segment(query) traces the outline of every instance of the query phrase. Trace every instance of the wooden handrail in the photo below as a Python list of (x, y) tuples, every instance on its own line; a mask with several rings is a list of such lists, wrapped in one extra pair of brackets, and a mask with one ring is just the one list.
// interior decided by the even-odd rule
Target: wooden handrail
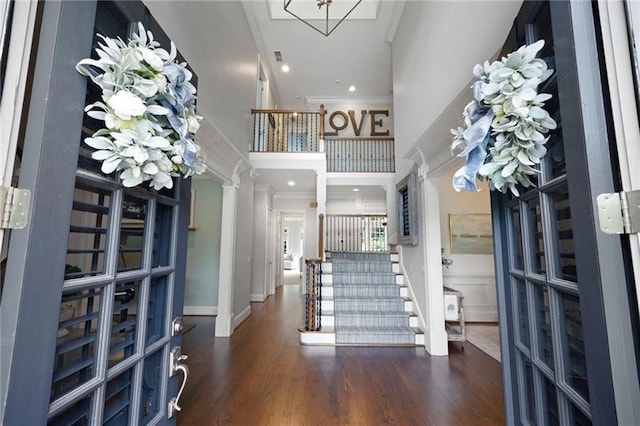
[(390, 141), (388, 140), (394, 141), (394, 137), (329, 137), (324, 140), (327, 141)]
[(325, 216), (330, 217), (387, 217), (387, 216), (386, 212), (382, 214), (328, 214)]
[(318, 114), (318, 112), (314, 111), (305, 111), (293, 110), (271, 109), (256, 109), (252, 108), (251, 111), (252, 114), (259, 113), (272, 113), (281, 114), (279, 113), (286, 114), (298, 113), (303, 114)]

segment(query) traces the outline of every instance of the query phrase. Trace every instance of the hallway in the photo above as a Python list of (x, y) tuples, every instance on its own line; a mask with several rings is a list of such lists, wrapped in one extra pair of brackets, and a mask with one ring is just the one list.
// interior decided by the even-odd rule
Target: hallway
[(183, 352), (189, 355), (190, 376), (181, 402), (182, 412), (178, 417), (178, 425), (313, 425), (474, 425), (503, 425), (504, 421), (500, 363), (468, 343), (461, 351), (459, 344), (450, 344), (450, 357), (430, 357), (423, 348), (389, 347), (312, 347), (299, 345), (297, 328), (303, 323), (303, 299), (298, 286), (288, 285), (282, 287), (264, 303), (252, 303), (252, 315), (239, 327), (231, 338), (213, 338), (213, 319), (209, 317), (190, 317), (188, 321), (198, 325), (183, 337)]

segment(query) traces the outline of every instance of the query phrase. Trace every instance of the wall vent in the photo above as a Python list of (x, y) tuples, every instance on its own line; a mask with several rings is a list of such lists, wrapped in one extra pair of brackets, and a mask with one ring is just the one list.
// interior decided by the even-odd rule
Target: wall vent
[(274, 55), (277, 62), (283, 62), (282, 55), (281, 51), (279, 50), (274, 50)]

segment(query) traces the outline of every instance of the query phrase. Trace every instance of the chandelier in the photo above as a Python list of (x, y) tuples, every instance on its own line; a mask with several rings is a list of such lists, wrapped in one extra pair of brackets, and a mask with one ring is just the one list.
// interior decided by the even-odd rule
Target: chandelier
[[(338, 12), (342, 17), (337, 17), (330, 15), (330, 8), (334, 2), (338, 3), (343, 7), (348, 2), (335, 0), (317, 0), (317, 10), (315, 14), (310, 13), (309, 9), (305, 12), (303, 8), (298, 8), (299, 5), (311, 3), (307, 0), (284, 0), (284, 10), (299, 20), (327, 37), (342, 23), (361, 2), (363, 0), (357, 0), (353, 6), (343, 15), (344, 11), (347, 10), (348, 6), (342, 8), (343, 12)], [(323, 26), (319, 27), (310, 22), (319, 20), (323, 21)], [(337, 21), (334, 26), (331, 21)], [(323, 13), (323, 6), (325, 9)]]

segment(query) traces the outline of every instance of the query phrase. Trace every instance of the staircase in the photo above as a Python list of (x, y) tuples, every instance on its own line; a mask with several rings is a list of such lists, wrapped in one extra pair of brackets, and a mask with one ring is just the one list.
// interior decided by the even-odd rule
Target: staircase
[(397, 254), (385, 252), (327, 252), (327, 260), (322, 266), (321, 331), (301, 333), (301, 343), (308, 344), (363, 345), (377, 346), (420, 345), (424, 344), (424, 336), (419, 330), (417, 316), (412, 313), (413, 304), (409, 296), (408, 288), (403, 284), (403, 277), (400, 273)]

